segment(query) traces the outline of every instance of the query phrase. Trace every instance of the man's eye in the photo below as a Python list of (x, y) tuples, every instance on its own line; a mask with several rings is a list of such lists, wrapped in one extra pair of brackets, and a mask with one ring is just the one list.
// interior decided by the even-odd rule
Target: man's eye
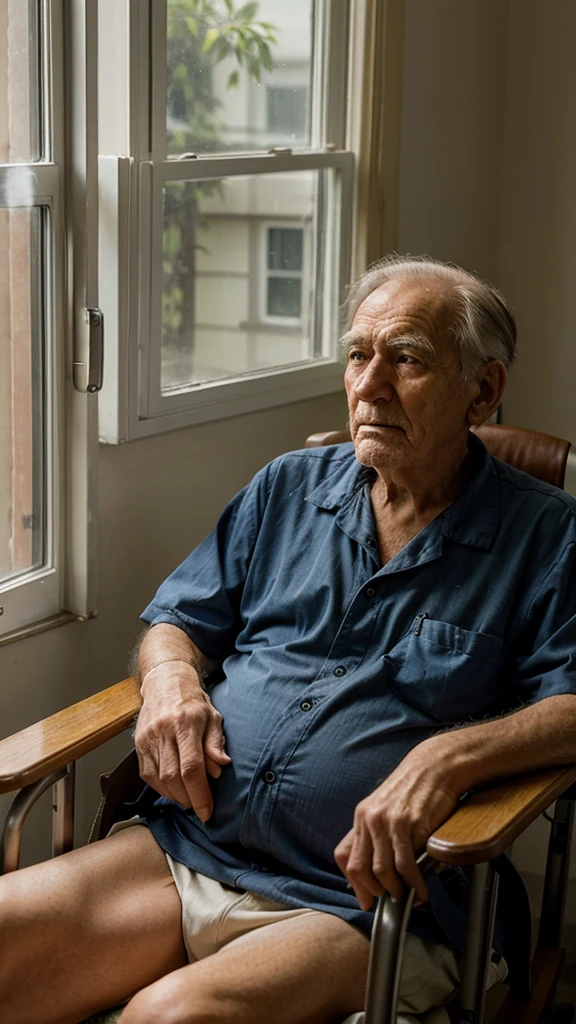
[(400, 353), (397, 357), (396, 361), (399, 363), (415, 364), (419, 362), (417, 359), (407, 353)]
[(349, 361), (355, 362), (359, 362), (364, 361), (367, 357), (366, 353), (359, 350), (351, 350), (348, 354)]

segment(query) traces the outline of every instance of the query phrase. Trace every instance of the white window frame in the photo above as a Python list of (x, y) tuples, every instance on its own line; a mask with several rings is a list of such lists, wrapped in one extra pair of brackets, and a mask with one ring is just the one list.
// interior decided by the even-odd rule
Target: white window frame
[(45, 331), (45, 473), (45, 565), (41, 568), (0, 582), (0, 644), (70, 621), (91, 616), (95, 607), (95, 487), (97, 431), (97, 397), (75, 390), (73, 360), (82, 367), (87, 347), (86, 306), (97, 305), (98, 283), (95, 268), (97, 253), (97, 204), (96, 7), (77, 0), (42, 0), (41, 12), (46, 58), (42, 66), (42, 158), (34, 163), (0, 165), (0, 207), (47, 207), (49, 211), (49, 257), (44, 263)]
[[(101, 304), (106, 317), (106, 364), (104, 388), (100, 398), (101, 440), (114, 443), (341, 390), (342, 372), (338, 351), (339, 311), (350, 279), (354, 166), (354, 155), (345, 149), (345, 103), (349, 0), (316, 0), (322, 32), (316, 33), (314, 58), (316, 95), (321, 97), (312, 131), (316, 145), (311, 151), (200, 156), (196, 159), (166, 159), (166, 0), (129, 0), (129, 19), (120, 25), (130, 43), (129, 91), (130, 101), (129, 157), (101, 157), (100, 167)], [(160, 383), (162, 285), (161, 266), (163, 189), (167, 182), (327, 169), (333, 171), (330, 206), (340, 214), (327, 217), (326, 252), (329, 260), (339, 259), (337, 274), (327, 269), (322, 300), (326, 311), (321, 355), (312, 361), (203, 384), (162, 395)], [(331, 59), (322, 65), (321, 54), (330, 53)]]
[(1, 634), (10, 633), (31, 623), (54, 615), (62, 608), (63, 594), (61, 515), (62, 434), (59, 421), (61, 410), (62, 350), (56, 341), (64, 332), (63, 302), (64, 290), (63, 174), (64, 160), (61, 118), (52, 115), (63, 108), (61, 5), (53, 2), (49, 8), (43, 3), (41, 10), (44, 61), (41, 70), (42, 105), (40, 130), (46, 152), (37, 162), (0, 165), (0, 208), (47, 209), (50, 224), (42, 242), (50, 257), (51, 275), (42, 283), (45, 301), (43, 330), (45, 350), (44, 413), (43, 431), (44, 565), (35, 571), (24, 572), (0, 582), (0, 605), (3, 610), (0, 622)]
[[(260, 240), (261, 254), (259, 288), (259, 319), (262, 324), (283, 327), (292, 327), (301, 328), (303, 324), (303, 305), (305, 300), (304, 289), (309, 272), (308, 241), (308, 225), (298, 221), (287, 221), (268, 220), (261, 223)], [(302, 234), (302, 268), (298, 271), (270, 270), (268, 266), (268, 233), (270, 229), (284, 230), (299, 230)], [(302, 284), (300, 315), (296, 317), (272, 315), (267, 312), (267, 304), (268, 282), (271, 277), (276, 278), (298, 277)]]

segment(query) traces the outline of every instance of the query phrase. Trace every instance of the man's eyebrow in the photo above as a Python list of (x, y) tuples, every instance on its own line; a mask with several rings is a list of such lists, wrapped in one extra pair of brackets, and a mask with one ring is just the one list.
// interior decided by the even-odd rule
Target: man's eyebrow
[(409, 348), (421, 354), (426, 358), (432, 361), (437, 360), (437, 353), (432, 343), (425, 336), (417, 335), (403, 335), (394, 338), (387, 342), (387, 348), (392, 349)]
[[(387, 348), (391, 349), (410, 348), (429, 360), (434, 361), (437, 359), (437, 353), (432, 343), (424, 335), (414, 335), (410, 334), (396, 337), (387, 342)], [(352, 331), (347, 331), (340, 340), (340, 345), (344, 351), (348, 351), (356, 345), (366, 348), (373, 348), (373, 343), (362, 336)]]
[(341, 348), (347, 351), (355, 345), (358, 345), (366, 347), (371, 347), (371, 342), (368, 341), (360, 335), (356, 334), (352, 331), (347, 331), (340, 339), (340, 343)]

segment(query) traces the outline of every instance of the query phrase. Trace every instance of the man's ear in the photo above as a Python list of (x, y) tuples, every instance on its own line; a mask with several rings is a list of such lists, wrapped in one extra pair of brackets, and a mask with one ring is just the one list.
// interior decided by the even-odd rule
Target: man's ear
[(469, 426), (479, 426), (486, 422), (499, 405), (507, 380), (507, 372), (503, 363), (498, 360), (494, 360), (484, 365), (477, 378), (477, 392), (468, 408), (467, 421)]

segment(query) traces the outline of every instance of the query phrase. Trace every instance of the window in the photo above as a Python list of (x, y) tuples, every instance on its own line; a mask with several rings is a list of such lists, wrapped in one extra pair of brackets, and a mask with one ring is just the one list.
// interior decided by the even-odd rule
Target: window
[(25, 3), (9, 0), (0, 11), (0, 164), (0, 428), (0, 580), (1, 632), (5, 633), (61, 610), (61, 588), (58, 501), (59, 492), (58, 369), (56, 339), (61, 328), (63, 249), (60, 139), (52, 124), (60, 100), (57, 70), (59, 26), (55, 8), (40, 1)]
[(266, 263), (265, 318), (281, 323), (291, 322), (298, 325), (302, 319), (303, 281), (303, 263), (304, 229), (296, 227), (274, 226), (266, 226), (266, 240), (265, 257)]
[[(87, 395), (79, 395), (66, 380), (66, 340), (74, 341), (66, 309), (72, 314), (72, 295), (78, 297), (83, 273), (77, 273), (73, 293), (65, 276), (66, 255), (74, 252), (66, 228), (64, 123), (65, 117), (64, 84), (66, 61), (78, 42), (82, 3), (71, 0), (64, 11), (61, 0), (6, 0), (0, 6), (0, 634), (3, 640), (39, 624), (89, 613), (87, 559), (78, 554), (79, 548), (88, 549), (87, 450)], [(82, 196), (84, 188), (80, 174), (76, 175), (76, 231), (83, 232)], [(82, 149), (85, 121), (70, 112), (68, 136), (72, 150), (76, 139), (75, 128), (80, 124)], [(80, 94), (83, 64), (79, 61), (77, 87)], [(68, 459), (74, 466), (74, 476), (64, 473)], [(71, 166), (78, 169), (71, 152)], [(64, 529), (66, 515), (71, 528)]]
[[(107, 323), (107, 374), (100, 404), (103, 439), (114, 442), (340, 389), (341, 373), (337, 352), (338, 312), (350, 274), (353, 157), (344, 150), (344, 110), (330, 102), (332, 80), (343, 77), (346, 65), (348, 2), (316, 0), (266, 0), (243, 4), (230, 0), (155, 0), (131, 6), (130, 40), (140, 40), (130, 67), (131, 159), (110, 157), (101, 159), (102, 302)], [(101, 81), (101, 97), (111, 113), (118, 100), (113, 84)], [(107, 32), (108, 9), (101, 14), (100, 34)], [(122, 415), (121, 402), (128, 395), (128, 414)]]

